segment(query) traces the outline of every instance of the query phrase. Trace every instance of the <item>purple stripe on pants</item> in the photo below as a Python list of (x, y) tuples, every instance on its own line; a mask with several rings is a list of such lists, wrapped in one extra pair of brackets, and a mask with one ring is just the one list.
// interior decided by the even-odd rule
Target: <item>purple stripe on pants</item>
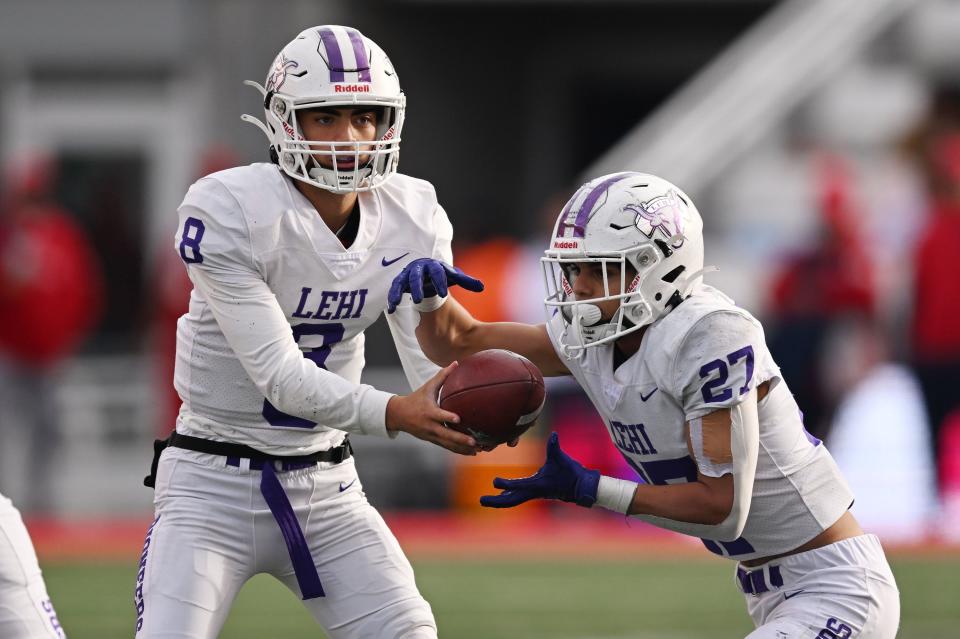
[[(748, 571), (739, 566), (737, 569), (737, 577), (742, 591), (746, 594), (761, 594), (769, 591), (764, 576), (764, 570), (760, 569), (753, 571)], [(782, 577), (777, 566), (777, 574), (774, 576), (771, 568), (771, 582), (779, 581), (779, 584), (775, 583), (773, 585), (777, 587), (782, 586)]]
[(272, 463), (265, 463), (261, 477), (260, 490), (280, 529), (291, 559), (296, 577), (304, 600), (325, 596), (311, 553), (292, 507), (276, 475)]
[(782, 574), (780, 570), (779, 565), (772, 565), (769, 567), (770, 581), (772, 586), (779, 588), (784, 585)]
[(330, 78), (331, 82), (344, 82), (344, 70), (342, 54), (335, 34), (331, 29), (325, 28), (318, 31), (320, 37), (327, 55), (327, 59), (330, 70)]
[(753, 592), (751, 586), (751, 584), (749, 576), (749, 572), (738, 566), (737, 571), (737, 577), (740, 587), (741, 591), (746, 594), (749, 594)]
[(756, 594), (760, 594), (768, 591), (768, 589), (765, 582), (763, 570), (749, 572), (749, 575), (752, 587), (752, 593)]
[(356, 68), (359, 74), (359, 81), (364, 82), (371, 82), (371, 77), (367, 52), (360, 33), (354, 29), (347, 28), (346, 32), (351, 42), (356, 61)]

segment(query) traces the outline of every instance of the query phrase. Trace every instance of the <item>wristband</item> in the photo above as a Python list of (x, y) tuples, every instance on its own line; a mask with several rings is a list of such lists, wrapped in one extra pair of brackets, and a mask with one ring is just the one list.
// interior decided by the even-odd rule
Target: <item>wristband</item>
[(447, 300), (448, 296), (435, 295), (430, 297), (425, 297), (420, 303), (414, 303), (414, 309), (421, 313), (428, 313), (439, 309)]
[(615, 478), (607, 476), (601, 476), (598, 484), (596, 505), (615, 512), (626, 515), (633, 501), (634, 494), (638, 486), (635, 482)]

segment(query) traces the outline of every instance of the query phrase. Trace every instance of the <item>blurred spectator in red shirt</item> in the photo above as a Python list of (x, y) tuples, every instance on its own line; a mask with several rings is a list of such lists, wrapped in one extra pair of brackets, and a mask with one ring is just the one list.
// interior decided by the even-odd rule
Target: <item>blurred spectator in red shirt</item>
[(873, 317), (876, 300), (873, 268), (857, 229), (858, 212), (851, 196), (852, 180), (847, 168), (839, 158), (825, 155), (820, 159), (818, 211), (821, 218), (820, 233), (815, 244), (802, 252), (789, 257), (773, 279), (770, 347), (803, 411), (806, 428), (820, 439), (825, 439), (834, 403), (818, 374), (817, 356), (832, 325), (839, 320), (850, 315)]
[(930, 191), (929, 216), (917, 244), (914, 263), (914, 311), (912, 331), (915, 364), (927, 405), (935, 457), (941, 470), (946, 466), (941, 456), (941, 428), (951, 412), (960, 409), (960, 296), (960, 190), (960, 121), (950, 130), (940, 131), (932, 135), (924, 146), (924, 167)]
[(72, 355), (91, 332), (100, 317), (103, 303), (103, 280), (99, 264), (89, 241), (69, 212), (52, 198), (57, 171), (50, 160), (35, 159), (8, 169), (0, 203), (0, 357), (6, 368), (4, 391), (9, 397), (4, 409), (18, 408), (11, 425), (26, 432), (29, 449), (26, 463), (30, 471), (28, 486), (30, 491), (23, 503), (25, 510), (47, 510), (51, 507), (49, 487), (53, 459), (60, 436), (54, 395), (57, 366)]

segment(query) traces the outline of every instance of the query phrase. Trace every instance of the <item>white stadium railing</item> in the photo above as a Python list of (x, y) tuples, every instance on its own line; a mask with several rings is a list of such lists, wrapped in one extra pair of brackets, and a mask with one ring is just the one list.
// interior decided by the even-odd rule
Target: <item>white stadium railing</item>
[(603, 174), (626, 170), (650, 172), (664, 176), (694, 194), (707, 186), (727, 166), (770, 132), (803, 100), (825, 84), (900, 17), (924, 4), (926, 0), (791, 0), (773, 10), (638, 125), (581, 175), (583, 181)]

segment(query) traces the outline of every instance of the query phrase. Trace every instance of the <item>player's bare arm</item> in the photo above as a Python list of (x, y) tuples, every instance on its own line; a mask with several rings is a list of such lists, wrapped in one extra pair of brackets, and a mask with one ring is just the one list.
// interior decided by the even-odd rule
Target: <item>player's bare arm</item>
[(495, 348), (507, 349), (524, 356), (536, 365), (545, 376), (569, 375), (569, 371), (554, 349), (544, 324), (534, 325), (512, 322), (480, 322), (452, 297), (436, 311), (421, 314), (421, 320), (416, 332), (418, 340), (426, 355), (437, 364), (442, 365), (458, 360), (479, 351)]
[(509, 322), (481, 322), (472, 317), (467, 310), (448, 294), (449, 286), (457, 285), (474, 292), (481, 292), (484, 284), (457, 268), (434, 259), (420, 259), (412, 262), (395, 278), (388, 296), (388, 312), (393, 313), (405, 294), (409, 293), (421, 318), (416, 334), (424, 354), (437, 364), (443, 366), (482, 350), (497, 348), (507, 349), (522, 355), (538, 366), (545, 376), (568, 375), (569, 371), (554, 349), (545, 325), (533, 325)]

